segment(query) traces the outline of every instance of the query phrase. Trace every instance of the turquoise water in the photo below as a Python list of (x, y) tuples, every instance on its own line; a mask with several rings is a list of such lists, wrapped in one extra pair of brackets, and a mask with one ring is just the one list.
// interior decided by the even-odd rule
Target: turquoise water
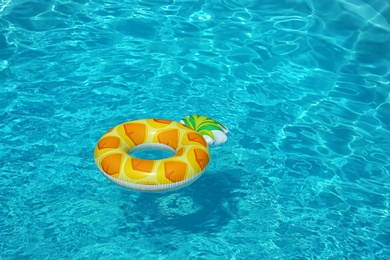
[[(381, 0), (297, 1), (230, 1), (226, 0), (192, 1), (117, 1), (67, 0), (51, 1), (3, 0), (0, 4), (0, 170), (0, 259), (390, 259), (390, 152), (390, 88), (389, 84), (390, 36), (390, 6)], [(211, 161), (204, 175), (190, 186), (170, 193), (148, 194), (130, 191), (113, 184), (100, 173), (92, 160), (95, 143), (107, 129), (126, 121), (153, 117), (177, 120), (194, 113), (203, 114), (221, 121), (230, 129), (228, 143), (211, 149)]]

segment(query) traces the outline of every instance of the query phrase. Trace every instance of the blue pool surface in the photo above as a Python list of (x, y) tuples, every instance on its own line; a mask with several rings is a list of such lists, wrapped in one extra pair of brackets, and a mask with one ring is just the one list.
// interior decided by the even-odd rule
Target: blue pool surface
[[(390, 43), (390, 5), (382, 0), (337, 0), (333, 1), (297, 0), (162, 0), (122, 1), (98, 0), (1, 0), (0, 8), (0, 259), (310, 259), (390, 259)], [(211, 161), (204, 175), (192, 185), (172, 192), (152, 194), (132, 191), (113, 184), (100, 173), (93, 160), (93, 152), (97, 141), (108, 129), (123, 122), (145, 118), (161, 118), (175, 120), (194, 113), (208, 116), (224, 123), (230, 130), (228, 143), (211, 149)]]

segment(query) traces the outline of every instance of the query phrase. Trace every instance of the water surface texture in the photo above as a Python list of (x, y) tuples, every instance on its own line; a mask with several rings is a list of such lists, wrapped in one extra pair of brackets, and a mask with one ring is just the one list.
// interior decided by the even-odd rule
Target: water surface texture
[[(328, 1), (273, 0), (133, 1), (89, 0), (1, 0), (0, 9), (0, 259), (320, 259), (390, 259), (390, 85), (390, 6), (384, 0), (350, 0)], [(154, 117), (175, 120), (194, 113), (206, 115), (224, 123), (230, 130), (228, 143), (211, 149), (211, 161), (204, 175), (189, 187), (168, 193), (148, 194), (130, 191), (113, 184), (100, 173), (93, 161), (94, 146), (102, 134), (115, 125), (131, 120)]]

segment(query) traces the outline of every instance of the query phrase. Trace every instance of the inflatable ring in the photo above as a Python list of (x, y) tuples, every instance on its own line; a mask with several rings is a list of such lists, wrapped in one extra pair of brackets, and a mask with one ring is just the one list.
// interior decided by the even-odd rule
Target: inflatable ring
[[(142, 119), (121, 124), (109, 130), (99, 139), (94, 152), (95, 163), (103, 174), (113, 182), (123, 187), (135, 190), (154, 192), (172, 190), (191, 184), (202, 175), (210, 160), (209, 147), (207, 142), (201, 134), (184, 124), (169, 120), (157, 119)], [(159, 149), (171, 151), (175, 154), (168, 158), (153, 160), (142, 159), (134, 157), (128, 153), (147, 149)], [(215, 131), (215, 126), (211, 128)]]

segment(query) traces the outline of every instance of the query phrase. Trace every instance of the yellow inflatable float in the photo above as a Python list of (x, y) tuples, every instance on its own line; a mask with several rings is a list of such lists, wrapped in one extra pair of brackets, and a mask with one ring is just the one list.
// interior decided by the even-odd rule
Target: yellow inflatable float
[[(109, 179), (115, 183), (126, 188), (141, 191), (152, 192), (167, 191), (183, 187), (192, 183), (202, 175), (210, 160), (209, 145), (218, 145), (224, 143), (227, 139), (226, 134), (228, 130), (225, 126), (215, 120), (200, 115), (192, 115), (184, 118), (179, 122), (161, 119), (145, 119), (132, 121), (121, 124), (107, 131), (99, 140), (96, 146), (94, 154), (95, 163), (103, 174)], [(151, 149), (158, 150), (166, 150), (174, 153), (172, 157), (155, 160), (136, 158), (130, 154), (138, 151)]]

